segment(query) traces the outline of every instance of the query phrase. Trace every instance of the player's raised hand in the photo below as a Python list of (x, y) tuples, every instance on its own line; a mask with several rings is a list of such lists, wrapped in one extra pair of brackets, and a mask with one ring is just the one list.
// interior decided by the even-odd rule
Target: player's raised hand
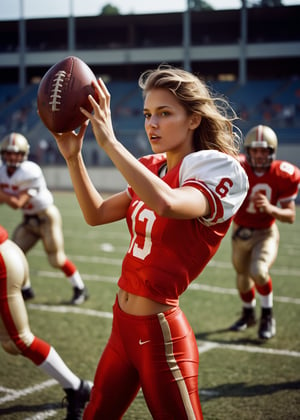
[(56, 142), (60, 152), (66, 161), (78, 156), (81, 152), (84, 136), (88, 125), (88, 121), (85, 121), (78, 132), (74, 131), (67, 132), (63, 133), (57, 133), (51, 132)]
[(111, 97), (109, 92), (105, 84), (102, 79), (98, 79), (98, 83), (95, 87), (96, 93), (98, 100), (95, 100), (93, 96), (89, 94), (89, 99), (91, 106), (92, 104), (93, 111), (89, 112), (85, 109), (81, 108), (81, 112), (90, 120), (95, 137), (100, 147), (105, 148), (105, 146), (111, 143), (116, 141), (111, 118), (111, 114), (110, 101)]

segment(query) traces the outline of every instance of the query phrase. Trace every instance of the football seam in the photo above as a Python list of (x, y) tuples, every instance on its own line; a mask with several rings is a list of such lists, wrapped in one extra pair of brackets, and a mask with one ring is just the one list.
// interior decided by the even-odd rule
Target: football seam
[(67, 75), (66, 71), (61, 70), (56, 73), (54, 78), (52, 87), (51, 92), (49, 104), (51, 107), (52, 112), (55, 112), (60, 110), (61, 100), (62, 96), (61, 94), (64, 81)]

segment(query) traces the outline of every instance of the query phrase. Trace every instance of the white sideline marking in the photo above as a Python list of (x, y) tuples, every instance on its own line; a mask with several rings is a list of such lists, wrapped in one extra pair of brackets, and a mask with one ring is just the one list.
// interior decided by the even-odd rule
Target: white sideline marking
[(276, 349), (259, 347), (257, 346), (250, 346), (230, 344), (223, 344), (215, 342), (204, 342), (197, 340), (199, 353), (203, 353), (210, 350), (215, 348), (219, 348), (239, 351), (243, 351), (253, 353), (260, 353), (276, 355), (294, 357), (300, 357), (300, 352), (294, 351)]
[(53, 410), (46, 410), (48, 411), (41, 412), (31, 417), (27, 417), (23, 420), (43, 420), (47, 418), (52, 417), (57, 415), (57, 411)]
[(51, 387), (58, 384), (57, 380), (51, 379), (50, 379), (37, 385), (19, 390), (10, 389), (0, 386), (0, 390), (1, 392), (5, 392), (8, 394), (1, 398), (0, 399), (0, 404), (2, 404), (5, 402), (13, 401), (24, 396), (37, 392), (41, 391), (46, 388)]
[[(105, 257), (97, 256), (70, 255), (69, 256), (72, 260), (77, 261), (92, 263), (99, 264), (104, 264), (116, 266), (121, 266), (123, 259)], [(284, 276), (300, 277), (300, 268), (280, 267), (272, 267), (272, 273), (277, 275)], [(214, 267), (233, 270), (232, 263), (227, 261), (218, 261), (213, 259), (208, 263), (207, 267)], [(31, 255), (41, 256), (45, 256), (44, 252), (40, 250), (32, 250)], [(124, 248), (124, 254), (128, 251)]]
[[(95, 256), (72, 255), (68, 254), (69, 258), (73, 260), (89, 263), (102, 264), (104, 264), (116, 266), (121, 266), (123, 259), (105, 257)], [(40, 250), (34, 250), (30, 252), (32, 256), (33, 255), (40, 257), (44, 257), (46, 253)]]
[(27, 307), (31, 309), (45, 311), (49, 312), (64, 313), (74, 313), (103, 318), (108, 318), (112, 319), (112, 313), (108, 312), (104, 312), (86, 308), (87, 309), (67, 306), (64, 306), (60, 305), (52, 306), (41, 304), (27, 304)]
[[(189, 287), (189, 289), (196, 290), (201, 290), (214, 293), (237, 295), (237, 291), (236, 289), (217, 287), (219, 286), (211, 286), (203, 284), (196, 283), (192, 283)], [(280, 296), (274, 296), (272, 300), (284, 303), (289, 303), (300, 304), (300, 298), (296, 298)]]
[[(300, 275), (300, 269), (296, 268), (292, 269), (288, 267), (279, 267), (275, 268), (273, 267), (271, 271), (275, 274), (278, 275), (292, 276), (299, 277)], [(232, 263), (230, 262), (218, 261), (213, 259), (208, 263), (207, 267), (214, 267), (228, 269), (233, 269)]]
[(221, 393), (216, 391), (208, 390), (201, 390), (200, 388), (199, 393), (201, 395), (213, 397), (215, 397), (221, 395)]
[(198, 346), (199, 355), (201, 353), (203, 353), (209, 351), (217, 347), (217, 343), (211, 342), (201, 342), (197, 340)]
[[(81, 273), (82, 277), (84, 277), (84, 280), (99, 281), (117, 284), (118, 278), (116, 277), (106, 276), (102, 276), (95, 274), (85, 274)], [(37, 270), (36, 274), (40, 277), (61, 278), (65, 278), (65, 276), (62, 272)]]
[[(289, 356), (294, 357), (300, 357), (300, 352), (268, 348), (263, 348), (256, 346), (249, 346), (230, 344), (223, 344), (215, 342), (205, 341), (201, 341), (197, 340), (199, 353), (203, 353), (212, 349), (217, 348), (228, 348), (226, 349), (258, 353), (265, 353), (269, 354)], [(28, 307), (35, 310), (39, 310), (53, 312), (68, 313), (77, 313), (85, 315), (94, 316), (104, 318), (108, 318), (112, 319), (112, 313), (108, 312), (104, 312), (82, 308), (73, 307), (65, 306), (53, 306), (34, 304), (29, 304)]]
[[(224, 294), (237, 295), (237, 290), (230, 288), (224, 288), (216, 286), (211, 286), (203, 284), (195, 283), (191, 283), (188, 289), (195, 290), (202, 290), (208, 292)], [(82, 277), (86, 280), (104, 282), (115, 284), (117, 284), (118, 278), (114, 277), (86, 274), (82, 273)], [(274, 296), (272, 300), (284, 303), (300, 304), (300, 298), (296, 298), (280, 296)], [(37, 271), (37, 275), (41, 277), (62, 278), (64, 277), (64, 274), (59, 272), (45, 271)]]
[(113, 252), (115, 251), (115, 247), (110, 243), (101, 243), (100, 245), (100, 249), (105, 252), (109, 252), (107, 253)]
[[(43, 382), (39, 384), (20, 390), (11, 389), (0, 386), (0, 392), (7, 394), (4, 397), (0, 398), (0, 405), (7, 402), (14, 401), (20, 398), (30, 394), (38, 392), (55, 385), (59, 385), (57, 381), (53, 379), (48, 380)], [(52, 417), (57, 415), (57, 411), (53, 410), (48, 410), (46, 411), (40, 412), (30, 417), (25, 418), (24, 420), (43, 420), (47, 418)]]

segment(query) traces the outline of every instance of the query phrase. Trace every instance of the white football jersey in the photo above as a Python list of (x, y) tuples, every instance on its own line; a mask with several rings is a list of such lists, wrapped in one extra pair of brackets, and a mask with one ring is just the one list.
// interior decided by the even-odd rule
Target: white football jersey
[(41, 169), (36, 163), (29, 161), (23, 161), (21, 164), (12, 176), (8, 176), (7, 169), (5, 164), (0, 166), (0, 186), (3, 191), (8, 194), (17, 196), (22, 192), (26, 191), (30, 195), (30, 199), (22, 209), (23, 213), (27, 215), (35, 214), (49, 207), (53, 202), (53, 196), (47, 187), (45, 179)]

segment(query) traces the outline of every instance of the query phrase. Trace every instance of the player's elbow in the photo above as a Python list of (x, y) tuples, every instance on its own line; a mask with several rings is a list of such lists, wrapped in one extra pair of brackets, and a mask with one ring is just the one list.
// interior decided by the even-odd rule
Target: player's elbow
[(163, 217), (170, 217), (170, 216), (172, 212), (172, 207), (171, 203), (167, 200), (163, 199), (161, 199), (156, 202), (155, 209), (154, 209), (158, 216)]
[(289, 214), (284, 215), (281, 217), (279, 217), (279, 220), (284, 223), (292, 224), (294, 223), (296, 218), (296, 214), (294, 212)]
[(287, 223), (292, 224), (295, 222), (296, 218), (296, 210), (294, 209), (289, 209), (287, 216), (288, 216), (287, 219)]
[(20, 209), (23, 207), (21, 206), (16, 202), (12, 201), (8, 202), (10, 203), (7, 203), (11, 208), (15, 210)]
[(85, 220), (88, 225), (93, 227), (99, 225), (99, 222), (96, 221), (95, 218), (88, 216), (84, 216), (84, 218)]

